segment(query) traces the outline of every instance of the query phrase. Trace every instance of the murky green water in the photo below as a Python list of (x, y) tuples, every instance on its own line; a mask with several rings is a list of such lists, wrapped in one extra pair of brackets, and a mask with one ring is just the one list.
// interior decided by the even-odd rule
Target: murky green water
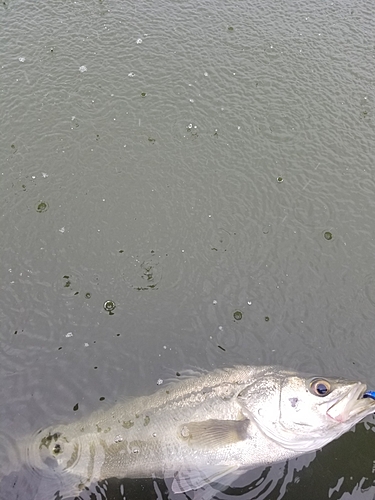
[[(218, 1), (184, 2), (172, 0), (130, 2), (125, 0), (31, 2), (24, 0), (4, 0), (0, 6), (0, 232), (1, 236), (0, 297), (0, 437), (1, 475), (12, 471), (17, 438), (54, 422), (69, 421), (126, 396), (151, 393), (169, 370), (181, 370), (189, 366), (208, 369), (240, 363), (255, 364), (274, 363), (303, 370), (363, 379), (375, 389), (374, 355), (375, 293), (375, 169), (374, 84), (375, 8), (368, 2)], [(374, 418), (326, 448), (306, 467), (312, 456), (247, 474), (222, 497), (298, 499), (365, 499), (374, 497)], [(107, 498), (162, 498), (166, 485), (150, 481), (111, 483)]]

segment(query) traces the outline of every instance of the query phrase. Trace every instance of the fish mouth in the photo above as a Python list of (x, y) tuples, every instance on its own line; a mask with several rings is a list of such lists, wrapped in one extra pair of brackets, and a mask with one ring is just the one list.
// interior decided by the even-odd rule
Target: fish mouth
[(327, 416), (335, 421), (343, 423), (349, 420), (359, 420), (365, 416), (375, 411), (375, 400), (369, 397), (363, 397), (367, 389), (366, 384), (358, 382), (343, 396), (336, 399), (326, 412)]

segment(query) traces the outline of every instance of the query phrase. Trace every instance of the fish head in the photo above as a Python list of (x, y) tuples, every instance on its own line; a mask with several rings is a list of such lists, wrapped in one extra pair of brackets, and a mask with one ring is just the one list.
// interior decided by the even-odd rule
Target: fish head
[(367, 388), (365, 384), (357, 381), (350, 381), (343, 379), (319, 377), (280, 371), (269, 370), (261, 379), (244, 389), (238, 396), (245, 415), (257, 424), (261, 431), (279, 445), (296, 453), (302, 453), (318, 449), (340, 436), (369, 414), (375, 412), (375, 399), (363, 397)]

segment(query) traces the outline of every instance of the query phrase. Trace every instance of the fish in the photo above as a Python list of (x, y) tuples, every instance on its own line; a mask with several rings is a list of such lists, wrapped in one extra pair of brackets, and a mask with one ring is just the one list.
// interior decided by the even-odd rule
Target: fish
[(139, 397), (93, 413), (74, 422), (52, 426), (38, 431), (24, 440), (20, 455), (39, 484), (28, 492), (27, 500), (47, 500), (76, 497), (91, 485), (110, 478), (157, 478), (170, 479), (173, 493), (195, 492), (213, 483), (230, 484), (232, 479), (247, 470), (280, 462), (320, 449), (343, 434), (368, 415), (375, 412), (375, 392), (367, 390), (366, 384), (356, 381), (304, 374), (274, 366), (235, 366), (204, 373), (163, 386), (154, 394)]

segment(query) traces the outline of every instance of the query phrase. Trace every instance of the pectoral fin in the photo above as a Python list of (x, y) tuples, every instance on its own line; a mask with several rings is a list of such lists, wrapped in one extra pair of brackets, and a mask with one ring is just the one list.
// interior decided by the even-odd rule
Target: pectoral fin
[(236, 466), (207, 466), (198, 469), (193, 466), (182, 469), (174, 474), (174, 478), (172, 484), (172, 491), (175, 493), (183, 493), (189, 491), (198, 489), (206, 486), (213, 482), (220, 481), (223, 477), (233, 473), (239, 468)]
[(179, 429), (180, 438), (194, 448), (214, 448), (229, 445), (246, 439), (248, 426), (250, 422), (248, 419), (238, 420), (220, 420), (210, 419), (205, 421), (193, 422), (183, 424)]

